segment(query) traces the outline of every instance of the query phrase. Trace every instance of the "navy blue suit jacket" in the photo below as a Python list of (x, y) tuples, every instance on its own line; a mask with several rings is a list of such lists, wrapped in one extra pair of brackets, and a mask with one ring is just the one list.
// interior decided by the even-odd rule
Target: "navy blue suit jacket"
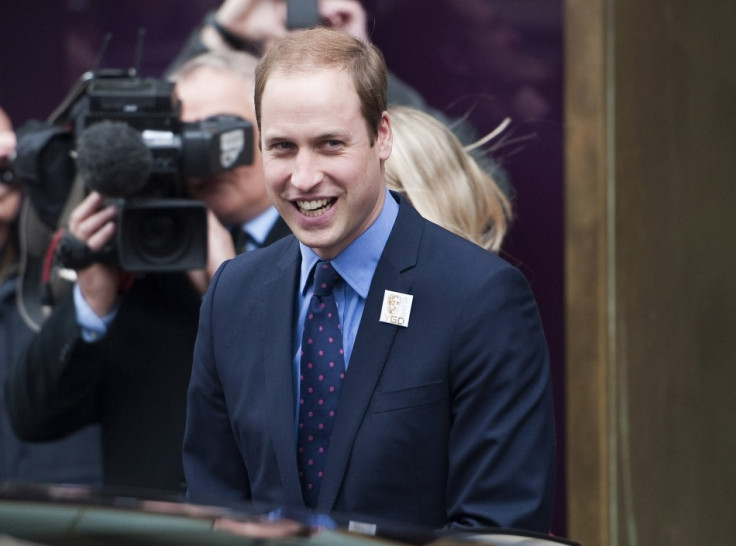
[[(547, 348), (535, 300), (523, 275), (502, 259), (423, 219), (406, 200), (400, 199), (400, 212), (374, 275), (341, 394), (318, 509), (340, 513), (362, 521), (393, 521), (430, 528), (449, 526), (498, 526), (548, 531), (551, 519), (554, 457), (553, 413)], [(296, 460), (294, 352), (292, 344), (300, 263), (298, 241), (291, 235), (265, 249), (243, 255), (221, 265), (202, 304), (189, 397), (184, 449), (185, 475), (192, 500), (227, 503), (249, 500), (274, 506), (303, 507)], [(378, 322), (385, 289), (414, 295), (408, 328)]]

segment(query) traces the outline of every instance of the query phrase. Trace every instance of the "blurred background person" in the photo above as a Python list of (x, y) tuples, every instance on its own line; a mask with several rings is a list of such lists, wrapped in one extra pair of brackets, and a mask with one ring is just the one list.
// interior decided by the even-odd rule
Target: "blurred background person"
[[(207, 50), (244, 50), (259, 56), (277, 39), (290, 32), (288, 8), (286, 0), (224, 0), (217, 9), (207, 14), (201, 24), (193, 30), (181, 52), (169, 68), (169, 72), (190, 57)], [(365, 42), (370, 42), (368, 27), (367, 14), (361, 2), (357, 0), (321, 0), (314, 2), (305, 0), (304, 5), (314, 4), (317, 9), (311, 22), (315, 25), (323, 24), (343, 30)], [(396, 103), (408, 104), (421, 109), (427, 108), (426, 103), (419, 93), (392, 74), (389, 77), (389, 100)], [(309, 19), (302, 19), (303, 23), (311, 26)]]
[(0, 108), (0, 161), (5, 167), (0, 185), (0, 482), (71, 483), (93, 485), (100, 484), (102, 472), (99, 428), (95, 426), (87, 427), (75, 434), (57, 442), (29, 443), (20, 440), (13, 431), (5, 410), (2, 388), (5, 384), (8, 367), (32, 337), (33, 332), (23, 320), (16, 304), (19, 250), (17, 221), (23, 197), (21, 188), (13, 183), (10, 161), (15, 148), (15, 137), (11, 123), (4, 111)]
[[(209, 12), (202, 22), (191, 33), (183, 49), (167, 70), (167, 74), (194, 55), (207, 51), (237, 50), (248, 51), (259, 57), (276, 40), (290, 32), (290, 19), (286, 0), (224, 0), (216, 10)], [(367, 43), (371, 42), (370, 16), (366, 10), (365, 3), (358, 0), (304, 0), (304, 4), (316, 6), (311, 24), (308, 19), (300, 18), (301, 23), (310, 26), (323, 25), (340, 29)], [(462, 141), (468, 143), (473, 141), (476, 133), (472, 125), (463, 119), (451, 119), (438, 109), (431, 107), (420, 93), (389, 70), (387, 87), (389, 104), (407, 105), (429, 113), (449, 125)]]
[(422, 216), (469, 240), (490, 251), (499, 252), (512, 218), (512, 210), (510, 201), (490, 174), (479, 165), (449, 128), (433, 117), (421, 111), (408, 107), (396, 106), (390, 107), (389, 112), (394, 139), (392, 152), (385, 164), (385, 174), (388, 187), (406, 196)]
[[(208, 262), (205, 278), (193, 276), (201, 292), (205, 290), (211, 276), (222, 261), (244, 251), (264, 247), (291, 232), (267, 197), (262, 170), (261, 152), (254, 146), (252, 163), (232, 169), (206, 179), (192, 179), (188, 181), (188, 189), (191, 196), (204, 202), (213, 213), (210, 219)], [(218, 114), (233, 114), (253, 123), (254, 143), (258, 138), (253, 101), (253, 80), (256, 58), (245, 52), (225, 51), (207, 52), (190, 59), (169, 75), (169, 79), (175, 82), (177, 95), (182, 102), (181, 118), (185, 121), (200, 120)], [(218, 227), (220, 223), (232, 234), (232, 244)]]

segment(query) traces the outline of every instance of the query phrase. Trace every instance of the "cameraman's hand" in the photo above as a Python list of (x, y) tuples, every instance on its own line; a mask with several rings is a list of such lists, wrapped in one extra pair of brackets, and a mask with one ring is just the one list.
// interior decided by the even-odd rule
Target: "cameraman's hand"
[(208, 248), (207, 265), (205, 270), (201, 270), (191, 271), (189, 274), (191, 281), (201, 294), (205, 293), (209, 285), (211, 279), (219, 266), (226, 260), (235, 257), (236, 253), (231, 234), (220, 222), (212, 211), (208, 209), (207, 230), (208, 228)]
[[(98, 192), (92, 192), (78, 205), (74, 209), (70, 215), (68, 227), (69, 232), (80, 240), (86, 243), (91, 250), (97, 251), (103, 248), (112, 238), (115, 232), (114, 218), (116, 213), (116, 208), (112, 206), (103, 207), (104, 199)], [(117, 267), (98, 263), (93, 264), (77, 272), (77, 282), (85, 300), (99, 318), (109, 314), (116, 305), (121, 272)]]
[[(246, 41), (257, 44), (265, 51), (276, 40), (286, 35), (287, 3), (283, 0), (224, 0), (216, 12), (215, 17), (220, 24), (236, 36)], [(319, 12), (325, 24), (345, 31), (366, 43), (370, 41), (366, 25), (366, 12), (359, 0), (319, 0), (318, 6)], [(213, 50), (228, 48), (213, 28), (205, 27), (202, 34), (202, 39), (207, 48)]]
[[(224, 0), (216, 12), (215, 17), (219, 24), (236, 36), (246, 41), (260, 45), (265, 50), (273, 41), (287, 34), (286, 23), (286, 2), (282, 0)], [(202, 34), (202, 40), (209, 49), (218, 49), (227, 48), (214, 30), (206, 26)]]
[(327, 26), (338, 28), (352, 35), (365, 43), (370, 43), (370, 38), (367, 29), (367, 15), (360, 1), (356, 0), (319, 0), (319, 11)]

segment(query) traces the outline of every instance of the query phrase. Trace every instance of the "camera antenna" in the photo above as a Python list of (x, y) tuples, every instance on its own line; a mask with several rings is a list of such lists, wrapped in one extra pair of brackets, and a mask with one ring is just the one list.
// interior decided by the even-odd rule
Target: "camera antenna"
[(112, 38), (112, 33), (108, 32), (104, 36), (100, 50), (99, 50), (97, 58), (93, 66), (92, 70), (96, 72), (100, 69), (103, 59), (107, 51), (109, 45)]
[(138, 31), (138, 37), (136, 41), (136, 44), (133, 69), (132, 67), (130, 76), (137, 76), (140, 72), (146, 30), (142, 26)]
[(46, 121), (51, 124), (64, 123), (68, 121), (68, 116), (73, 106), (76, 102), (86, 91), (90, 81), (94, 79), (96, 74), (99, 70), (113, 35), (109, 32), (104, 35), (102, 44), (94, 64), (91, 70), (84, 73), (64, 98), (61, 103), (50, 115)]

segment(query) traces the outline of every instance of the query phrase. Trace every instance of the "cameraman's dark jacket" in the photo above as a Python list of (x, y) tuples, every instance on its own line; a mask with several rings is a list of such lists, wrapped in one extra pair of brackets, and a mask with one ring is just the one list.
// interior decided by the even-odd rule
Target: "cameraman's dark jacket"
[[(88, 424), (97, 422), (101, 423), (105, 485), (182, 493), (185, 489), (181, 452), (186, 413), (186, 401), (201, 298), (185, 273), (147, 274), (136, 280), (122, 297), (118, 313), (103, 339), (92, 344), (82, 340), (71, 291), (53, 311), (27, 349), (9, 370), (5, 388), (7, 410), (17, 435), (27, 441), (40, 441), (62, 438)], [(269, 245), (291, 232), (283, 219), (279, 217), (263, 243)]]
[(184, 273), (150, 274), (136, 280), (121, 300), (120, 308), (105, 337), (97, 343), (83, 342), (76, 318), (72, 292), (58, 305), (25, 351), (9, 370), (5, 388), (7, 410), (18, 436), (29, 441), (43, 441), (61, 438), (91, 423), (100, 422), (103, 438), (104, 481), (106, 485), (132, 487), (174, 492), (182, 490), (181, 443), (184, 429), (186, 398), (201, 298)]
[[(24, 442), (14, 434), (5, 410), (4, 394), (0, 392), (0, 454), (0, 482), (74, 483), (97, 486), (102, 480), (102, 466), (100, 448), (100, 431), (98, 426), (87, 427), (57, 442), (32, 443)], [(5, 385), (7, 369), (35, 334), (24, 321), (16, 304), (17, 277), (14, 271), (5, 270), (0, 263), (0, 385)], [(0, 262), (4, 251), (0, 249)]]

